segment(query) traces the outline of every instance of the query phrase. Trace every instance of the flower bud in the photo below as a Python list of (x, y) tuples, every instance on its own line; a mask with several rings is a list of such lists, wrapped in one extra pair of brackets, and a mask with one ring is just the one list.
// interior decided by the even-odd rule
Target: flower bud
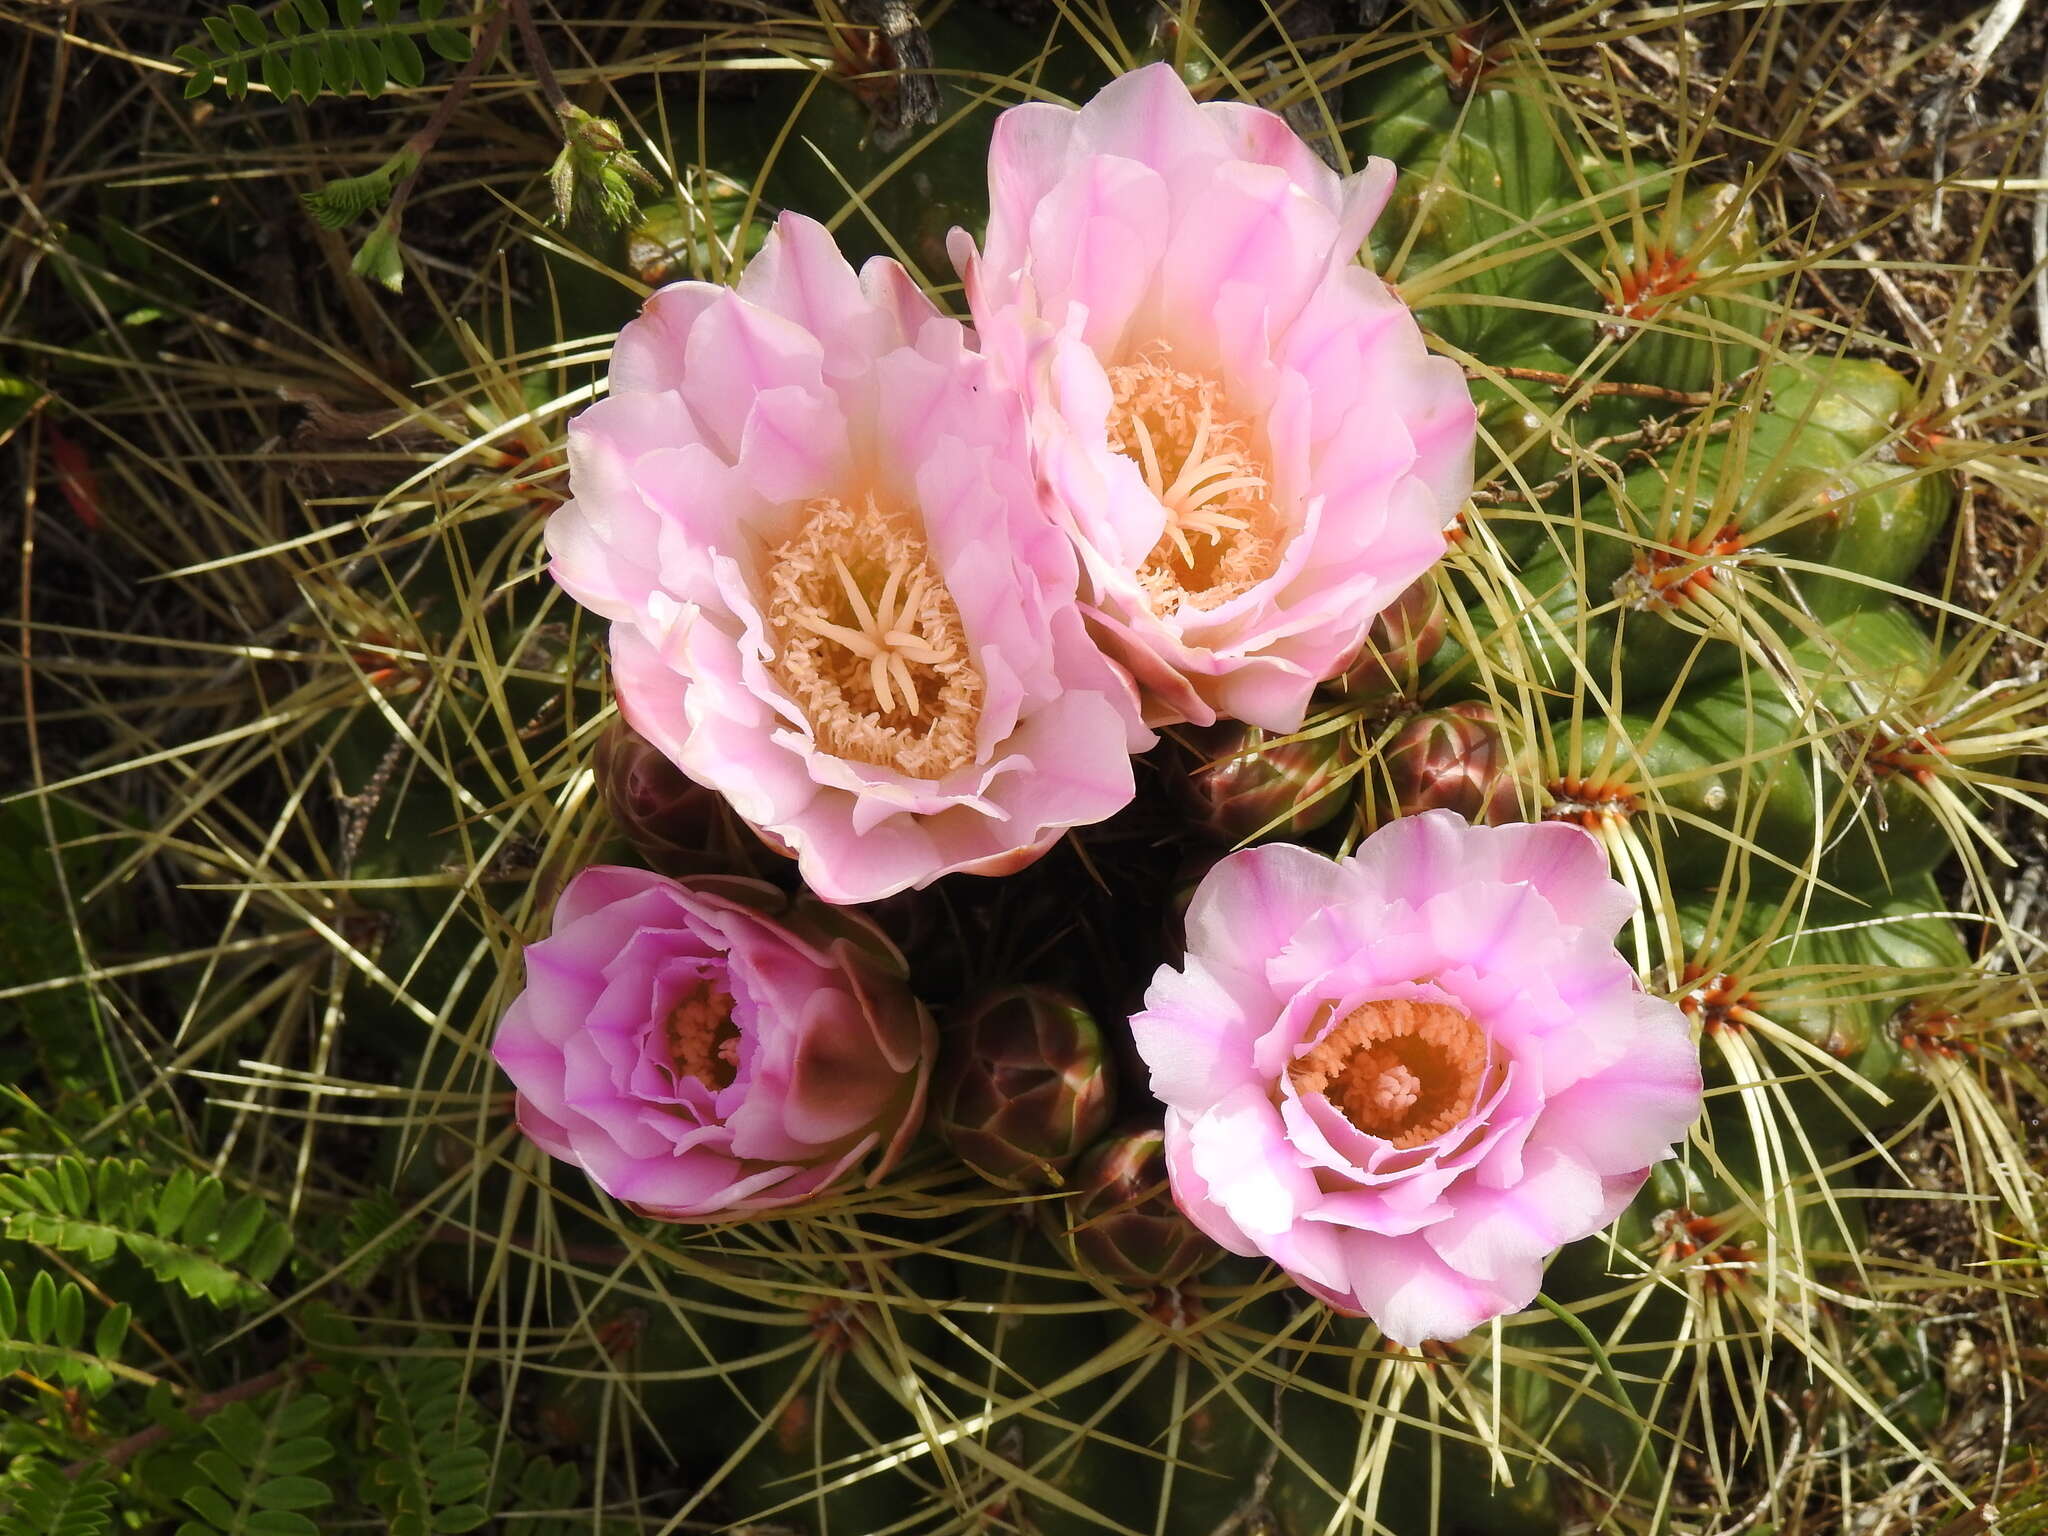
[(1039, 986), (1013, 986), (983, 996), (955, 1018), (945, 1033), (935, 1083), (931, 1124), (943, 1141), (978, 1174), (1003, 1188), (1039, 1190), (1062, 1186), (1067, 1167), (1107, 1124), (1114, 1096), (1102, 1035), (1086, 1008), (1062, 992)]
[(1383, 761), (1393, 797), (1392, 812), (1381, 820), (1437, 809), (1450, 809), (1474, 823), (1499, 823), (1520, 820), (1514, 760), (1491, 706), (1476, 702), (1462, 702), (1416, 716), (1404, 725), (1387, 747)]
[(1301, 836), (1333, 820), (1352, 800), (1344, 781), (1352, 775), (1356, 758), (1345, 732), (1333, 731), (1314, 737), (1273, 742), (1260, 729), (1232, 722), (1186, 733), (1202, 761), (1188, 774), (1196, 821), (1216, 838), (1235, 843), (1261, 836), (1288, 838)]
[(618, 830), (653, 867), (676, 876), (742, 869), (749, 861), (731, 856), (740, 842), (719, 794), (688, 777), (620, 718), (601, 736), (591, 759), (599, 792)]
[(1075, 1258), (1085, 1266), (1131, 1287), (1148, 1288), (1170, 1285), (1218, 1258), (1220, 1249), (1183, 1216), (1169, 1192), (1163, 1130), (1157, 1127), (1141, 1127), (1120, 1132), (1091, 1148), (1075, 1174), (1076, 1196), (1065, 1204), (1066, 1236)]
[(1422, 667), (1435, 655), (1445, 637), (1446, 623), (1445, 609), (1434, 582), (1425, 577), (1410, 585), (1373, 619), (1364, 643), (1346, 667), (1325, 685), (1351, 702), (1361, 704), (1414, 695)]

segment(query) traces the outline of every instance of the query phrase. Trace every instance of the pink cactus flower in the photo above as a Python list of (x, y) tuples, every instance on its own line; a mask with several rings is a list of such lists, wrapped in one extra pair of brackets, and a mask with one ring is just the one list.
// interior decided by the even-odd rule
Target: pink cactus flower
[(788, 906), (771, 886), (718, 878), (683, 882), (635, 868), (598, 866), (580, 871), (558, 898), (550, 936), (526, 948), (527, 986), (502, 1017), (492, 1054), (516, 1086), (519, 1125), (545, 1152), (583, 1169), (600, 1188), (646, 1215), (677, 1222), (735, 1219), (805, 1200), (846, 1181), (865, 1162), (870, 1183), (895, 1163), (920, 1122), (935, 1037), (930, 1017), (904, 985), (901, 954), (863, 917), (806, 900)]
[(1099, 641), (1138, 678), (1151, 724), (1236, 718), (1282, 733), (1300, 726), (1313, 688), (1356, 656), (1372, 619), (1444, 553), (1444, 531), (1471, 492), (1476, 412), (1460, 367), (1428, 353), (1412, 315), (1382, 281), (1353, 261), (1395, 182), (1393, 165), (1377, 159), (1346, 179), (1329, 170), (1276, 114), (1237, 102), (1195, 103), (1172, 69), (1159, 63), (1114, 81), (1078, 111), (1033, 102), (1007, 110), (996, 123), (990, 157), (991, 215), (983, 251), (957, 229), (950, 243), (985, 351), (1029, 401), (1042, 470), (1083, 560), (1083, 598)]
[(1185, 966), (1158, 972), (1132, 1028), (1163, 1103), (1170, 1185), (1185, 1214), (1230, 1251), (1269, 1256), (1330, 1305), (1367, 1315), (1397, 1344), (1455, 1338), (1534, 1301), (1550, 1253), (1609, 1224), (1701, 1112), (1698, 1052), (1679, 1008), (1643, 993), (1613, 940), (1634, 906), (1590, 836), (1565, 823), (1477, 827), (1446, 811), (1394, 821), (1341, 861), (1292, 845), (1265, 845), (1226, 857), (1201, 882), (1188, 913)]
[(578, 601), (609, 620), (618, 703), (629, 724), (693, 779), (718, 791), (771, 843), (795, 855), (810, 889), (832, 902), (869, 902), (955, 871), (1006, 873), (1041, 855), (1066, 829), (1110, 816), (1135, 793), (1129, 754), (1148, 745), (1127, 676), (1093, 644), (1076, 604), (1076, 556), (1042, 506), (1018, 401), (994, 384), (959, 323), (941, 316), (896, 263), (875, 259), (857, 277), (817, 222), (785, 214), (734, 290), (696, 282), (664, 287), (617, 338), (607, 398), (576, 417), (568, 435), (573, 495), (546, 527), (554, 578)]

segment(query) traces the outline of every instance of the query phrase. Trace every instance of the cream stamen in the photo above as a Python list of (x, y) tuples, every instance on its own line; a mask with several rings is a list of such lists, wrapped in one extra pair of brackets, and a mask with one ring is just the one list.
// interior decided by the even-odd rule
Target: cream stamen
[(937, 778), (972, 759), (982, 679), (967, 658), (965, 636), (957, 610), (912, 519), (882, 510), (870, 493), (857, 509), (833, 497), (807, 502), (798, 535), (771, 553), (767, 571), (767, 620), (781, 642), (772, 668), (809, 720), (822, 748), (838, 756), (897, 769), (918, 778)]
[[(1250, 425), (1226, 414), (1223, 387), (1217, 380), (1178, 369), (1168, 361), (1165, 344), (1155, 344), (1108, 371), (1114, 403), (1108, 427), (1111, 446), (1135, 460), (1167, 516), (1159, 541), (1138, 574), (1161, 608), (1170, 612), (1184, 603), (1201, 609), (1215, 606), (1271, 574), (1286, 532), (1268, 495), (1269, 480), (1250, 449)], [(1176, 465), (1169, 481), (1164, 463)]]

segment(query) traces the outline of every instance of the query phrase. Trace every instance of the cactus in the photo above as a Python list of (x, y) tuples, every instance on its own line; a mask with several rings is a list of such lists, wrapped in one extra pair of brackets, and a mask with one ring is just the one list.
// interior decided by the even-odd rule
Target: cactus
[[(254, 972), (194, 984), (192, 1051), (224, 1045), (206, 1092), (302, 1096), (360, 1141), (425, 1245), (402, 1279), (438, 1309), (472, 1309), (472, 1355), (506, 1362), (505, 1423), (595, 1462), (609, 1520), (793, 1532), (1264, 1533), (1658, 1530), (1777, 1496), (1764, 1435), (1794, 1374), (1839, 1461), (1880, 1442), (1932, 1489), (1947, 1399), (1910, 1328), (1918, 1292), (1868, 1251), (1915, 1127), (1941, 1127), (1963, 1172), (1973, 1253), (2037, 1280), (2042, 1220), (2019, 1117), (2040, 961), (1999, 913), (1997, 873), (2042, 795), (2015, 764), (2041, 752), (2048, 688), (1995, 652), (2024, 622), (2025, 578), (1978, 616), (1940, 568), (1962, 466), (2029, 485), (2021, 443), (1971, 443), (1967, 424), (2007, 409), (1983, 368), (1802, 306), (1847, 258), (1782, 226), (1770, 168), (1701, 158), (1718, 122), (1689, 95), (1657, 160), (1627, 127), (1660, 104), (1578, 65), (1612, 43), (1571, 17), (1467, 24), (1442, 9), (1207, 0), (1127, 7), (956, 0), (922, 33), (892, 3), (691, 22), (657, 66), (606, 79), (608, 112), (665, 186), (619, 231), (548, 235), (505, 297), (361, 376), (428, 379), (413, 414), (361, 435), (384, 494), (336, 520), (367, 558), (281, 525), (263, 566), (303, 602), (273, 644), (259, 693), (291, 730), (279, 805), (340, 799), (238, 939), (317, 956), (290, 979), (321, 1055), (302, 1081), (237, 1037), (277, 996)], [(1387, 607), (1298, 733), (1178, 729), (1139, 764), (1139, 804), (1004, 880), (953, 879), (875, 905), (925, 1001), (950, 1021), (921, 1146), (887, 1179), (778, 1219), (703, 1228), (655, 1224), (520, 1147), (481, 1044), (568, 873), (606, 860), (794, 886), (792, 866), (617, 721), (600, 663), (601, 627), (538, 579), (540, 521), (563, 492), (562, 430), (644, 287), (736, 278), (780, 208), (827, 220), (852, 254), (895, 253), (948, 303), (947, 229), (981, 230), (992, 113), (1024, 99), (1079, 99), (1146, 58), (1167, 58), (1202, 95), (1273, 103), (1333, 162), (1389, 157), (1399, 176), (1367, 254), (1471, 379), (1481, 411), (1478, 487), (1442, 566)], [(1628, 938), (1640, 980), (1695, 1018), (1713, 1091), (1709, 1115), (1612, 1228), (1553, 1260), (1540, 1307), (1453, 1346), (1406, 1352), (1195, 1230), (1166, 1197), (1158, 1124), (1103, 1133), (1144, 1098), (1123, 1021), (1156, 965), (1177, 959), (1187, 876), (1253, 839), (1302, 840), (1339, 855), (1384, 821), (1430, 808), (1583, 825), (1642, 901)], [(152, 835), (192, 887), (241, 889), (276, 853), (232, 798)], [(177, 564), (243, 572), (240, 544)], [(236, 1143), (270, 1159), (282, 1112)], [(1865, 1388), (1897, 1432), (1868, 1431)], [(619, 1474), (619, 1445), (656, 1450)]]

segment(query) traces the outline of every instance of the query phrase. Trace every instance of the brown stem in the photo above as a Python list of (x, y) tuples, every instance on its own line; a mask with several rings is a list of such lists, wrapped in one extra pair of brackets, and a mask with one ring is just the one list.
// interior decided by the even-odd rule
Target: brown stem
[[(281, 1385), (295, 1375), (322, 1368), (316, 1361), (302, 1360), (272, 1370), (212, 1393), (201, 1395), (181, 1405), (181, 1414), (195, 1423), (232, 1404), (259, 1396)], [(117, 1441), (97, 1454), (72, 1463), (65, 1468), (66, 1477), (75, 1480), (86, 1472), (102, 1467), (115, 1471), (141, 1453), (170, 1438), (175, 1427), (158, 1424)]]
[(550, 110), (558, 117), (566, 116), (570, 104), (555, 75), (531, 15), (530, 0), (505, 0), (505, 9), (510, 12), (519, 30), (522, 46), (537, 83)]
[[(1616, 381), (1587, 382), (1559, 372), (1531, 368), (1504, 367), (1491, 370), (1491, 374), (1498, 377), (1542, 383), (1560, 390), (1578, 391), (1590, 396), (1619, 396), (1651, 399), (1691, 406), (1704, 406), (1712, 403), (1719, 397), (1716, 391), (1681, 391), (1651, 384)], [(1488, 376), (1473, 372), (1470, 377)]]
[(509, 5), (501, 5), (487, 22), (472, 54), (444, 92), (426, 123), (405, 142), (401, 152), (410, 152), (417, 158), (414, 168), (394, 190), (385, 216), (394, 226), (429, 154), (478, 75), (498, 49), (511, 15)]

